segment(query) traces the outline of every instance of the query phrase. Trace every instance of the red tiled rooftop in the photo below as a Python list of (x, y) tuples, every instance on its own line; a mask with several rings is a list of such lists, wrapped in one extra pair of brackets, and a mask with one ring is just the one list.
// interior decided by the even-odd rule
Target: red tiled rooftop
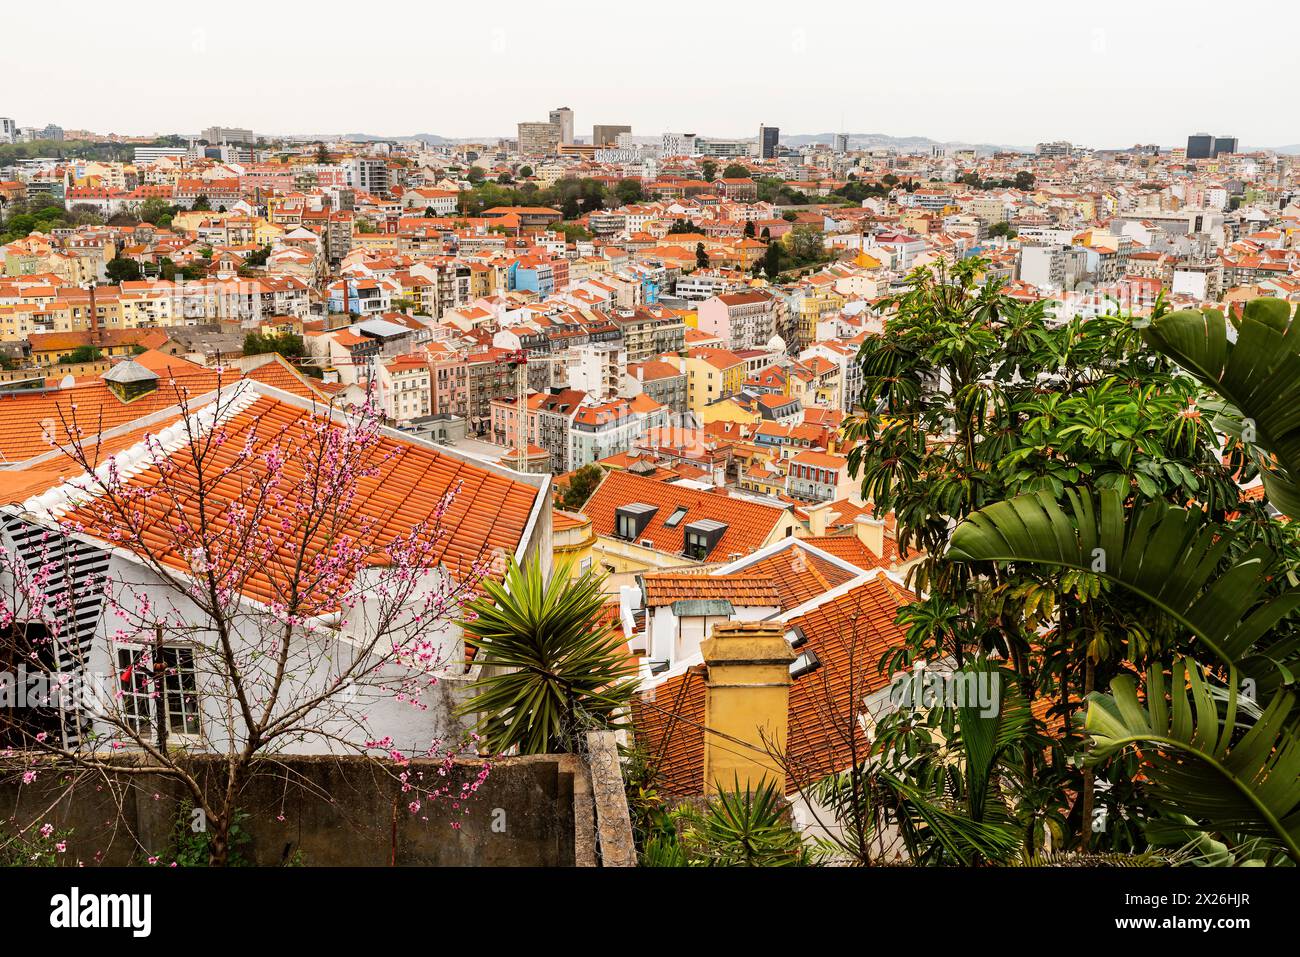
[[(790, 688), (787, 758), (793, 773), (785, 788), (791, 794), (799, 783), (809, 783), (847, 766), (852, 760), (851, 740), (857, 746), (859, 759), (870, 752), (870, 744), (855, 717), (863, 697), (886, 688), (890, 676), (879, 672), (878, 663), (888, 651), (906, 643), (905, 629), (893, 623), (900, 607), (912, 600), (909, 593), (881, 573), (785, 624), (787, 628), (797, 625), (808, 639), (799, 651), (813, 650), (823, 667), (796, 680)], [(656, 785), (665, 795), (686, 796), (702, 793), (705, 708), (705, 667), (699, 666), (655, 686), (652, 694), (637, 695), (632, 706), (637, 743), (659, 758)]]

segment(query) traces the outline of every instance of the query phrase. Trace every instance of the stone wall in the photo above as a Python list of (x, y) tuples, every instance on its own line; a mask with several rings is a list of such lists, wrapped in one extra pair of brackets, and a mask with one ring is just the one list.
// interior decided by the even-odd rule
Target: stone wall
[[(573, 866), (581, 856), (575, 846), (575, 773), (586, 770), (572, 756), (544, 755), (499, 759), (471, 802), (457, 810), (446, 796), (426, 803), (417, 814), (407, 809), (413, 795), (402, 791), (394, 764), (357, 757), (291, 756), (263, 763), (238, 802), (247, 815), (241, 823), (250, 840), (237, 849), (247, 863), (266, 866), (288, 865)], [(170, 863), (172, 833), (183, 810), (184, 792), (177, 783), (155, 775), (117, 776), (112, 786), (85, 774), (75, 784), (51, 766), (25, 786), (19, 774), (0, 771), (0, 841), (33, 821), (52, 823), (60, 831), (69, 830), (67, 861), (119, 865), (140, 863), (155, 855)], [(471, 781), (483, 765), (473, 760), (458, 762), (451, 774)], [(211, 778), (220, 758), (198, 758), (194, 764), (197, 776)], [(437, 776), (440, 762), (416, 760), (408, 767), (411, 772)], [(590, 815), (590, 789), (581, 785)]]

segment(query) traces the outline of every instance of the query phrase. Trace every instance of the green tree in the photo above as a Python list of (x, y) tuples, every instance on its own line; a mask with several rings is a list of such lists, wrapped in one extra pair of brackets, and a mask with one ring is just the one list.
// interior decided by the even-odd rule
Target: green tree
[(304, 341), (301, 336), (291, 333), (266, 333), (250, 332), (245, 335), (243, 346), (243, 355), (256, 355), (270, 353), (277, 353), (290, 359), (300, 359), (305, 353)]
[(245, 260), (245, 264), (251, 267), (258, 268), (265, 266), (271, 252), (271, 246), (268, 244), (261, 247), (248, 255)]
[[(1159, 499), (1127, 506), (1119, 488), (1067, 490), (1067, 506), (1042, 491), (986, 506), (958, 527), (952, 538), (952, 557), (956, 562), (1053, 568), (1065, 575), (1093, 575), (1124, 590), (1169, 623), (1179, 640), (1148, 658), (1140, 700), (1138, 681), (1127, 673), (1089, 694), (1086, 727), (1096, 746), (1090, 762), (1107, 768), (1124, 759), (1137, 762), (1142, 778), (1143, 827), (1152, 843), (1171, 840), (1236, 849), (1237, 860), (1300, 862), (1300, 724), (1292, 678), (1300, 658), (1300, 590), (1293, 585), (1300, 567), (1289, 526), (1242, 519), (1249, 506), (1232, 495), (1224, 508), (1213, 486), (1170, 502)], [(1147, 343), (1187, 371), (1206, 391), (1190, 398), (1210, 415), (1236, 469), (1247, 475), (1258, 469), (1270, 500), (1292, 508), (1300, 463), (1300, 431), (1287, 412), (1300, 388), (1300, 335), (1286, 302), (1260, 299), (1246, 305), (1233, 337), (1218, 310), (1159, 313), (1141, 331)]]
[(530, 178), (534, 175), (534, 171), (532, 167), (525, 164), (518, 169), (518, 176), (525, 179)]
[(712, 160), (706, 160), (702, 163), (701, 168), (703, 179), (707, 182), (713, 182), (717, 174), (717, 163)]
[(158, 225), (162, 225), (165, 220), (169, 224), (175, 210), (167, 201), (157, 197), (151, 197), (144, 200), (140, 205), (137, 214), (140, 221)]
[(1015, 229), (1006, 221), (1000, 221), (991, 225), (988, 230), (988, 236), (1000, 237), (1010, 239), (1016, 237), (1017, 233)]
[(712, 797), (702, 811), (688, 806), (677, 817), (681, 835), (679, 843), (683, 862), (690, 866), (721, 867), (759, 867), (798, 866), (810, 863), (810, 853), (799, 834), (791, 827), (786, 811), (786, 802), (778, 787), (769, 779), (755, 786), (741, 789), (737, 780), (731, 788)]
[(93, 362), (103, 359), (104, 355), (97, 347), (90, 345), (83, 345), (75, 348), (68, 354), (59, 359), (60, 364), (73, 364)]
[(471, 696), (460, 709), (460, 714), (477, 716), (477, 729), (489, 751), (500, 753), (515, 748), (525, 754), (576, 751), (587, 731), (615, 728), (634, 691), (631, 665), (622, 644), (604, 618), (603, 577), (591, 569), (573, 581), (567, 568), (556, 569), (549, 581), (544, 580), (539, 561), (528, 561), (522, 568), (511, 558), (502, 581), (484, 579), (481, 596), (468, 603), (461, 625), (467, 646), (475, 652), (481, 675), (470, 686)]
[(726, 166), (723, 172), (723, 178), (729, 179), (748, 178), (751, 172), (744, 166), (738, 163), (731, 163)]
[(467, 172), (467, 178), (471, 184), (477, 184), (483, 182), (485, 175), (483, 170), (479, 167), (475, 166), (471, 166)]
[(778, 276), (784, 267), (783, 246), (778, 242), (769, 242), (763, 260), (763, 269), (769, 280), (776, 281)]
[(594, 462), (583, 466), (576, 470), (570, 477), (568, 485), (564, 489), (562, 499), (562, 507), (571, 511), (580, 511), (596, 488), (604, 478), (605, 470), (600, 464)]
[(621, 205), (635, 204), (643, 199), (643, 188), (640, 180), (628, 178), (619, 180), (614, 189), (615, 197)]
[(709, 257), (702, 242), (697, 242), (695, 250), (696, 262), (697, 268), (707, 268), (710, 262)]
[[(1203, 407), (1196, 384), (1143, 344), (1142, 330), (1122, 314), (1049, 324), (1042, 304), (1023, 304), (1002, 295), (999, 280), (978, 281), (987, 264), (969, 259), (950, 267), (913, 272), (906, 292), (885, 302), (885, 333), (864, 343), (860, 359), (865, 387), (846, 428), (851, 471), (862, 479), (862, 495), (897, 517), (900, 548), (924, 553), (911, 582), (924, 597), (901, 612), (909, 640), (885, 666), (901, 668), (918, 658), (964, 662), (993, 655), (1003, 659), (1026, 699), (1043, 702), (1062, 733), (1053, 749), (1027, 757), (1020, 799), (1038, 810), (1016, 809), (1019, 817), (1049, 824), (1057, 850), (1139, 851), (1150, 843), (1131, 808), (1141, 806), (1144, 783), (1132, 752), (1105, 764), (1106, 791), (1093, 788), (1095, 769), (1083, 761), (1087, 745), (1068, 720), (1092, 693), (1105, 693), (1115, 677), (1193, 650), (1187, 635), (1090, 564), (1068, 568), (1013, 561), (992, 566), (962, 557), (951, 527), (1025, 493), (1060, 498), (1068, 487), (1085, 486), (1090, 495), (1115, 494), (1126, 510), (1204, 502), (1216, 523), (1232, 519), (1240, 537), (1222, 537), (1225, 561), (1259, 547), (1296, 556), (1295, 534), (1269, 519), (1261, 505), (1242, 500), (1235, 478), (1253, 473), (1242, 448), (1223, 445), (1205, 416), (1188, 412)], [(1026, 853), (1033, 854), (1042, 832), (1025, 829)], [(1166, 578), (1187, 583), (1187, 573), (1165, 569)], [(1017, 524), (1015, 544), (1034, 540)], [(1106, 827), (1092, 830), (1099, 810)]]
[(822, 232), (813, 226), (796, 226), (785, 238), (795, 265), (802, 266), (821, 262), (827, 259)]
[(135, 281), (140, 279), (142, 274), (140, 265), (137, 261), (123, 257), (116, 257), (105, 264), (105, 274), (110, 283), (116, 284), (126, 281)]
[(746, 221), (743, 231), (744, 238), (755, 238), (755, 228), (753, 220), (746, 220)]
[(212, 209), (210, 201), (206, 195), (198, 195), (189, 208), (193, 211), (211, 211)]
[(554, 224), (551, 228), (565, 236), (566, 242), (575, 242), (579, 240), (589, 240), (593, 238), (593, 234), (579, 223), (569, 223), (562, 222)]

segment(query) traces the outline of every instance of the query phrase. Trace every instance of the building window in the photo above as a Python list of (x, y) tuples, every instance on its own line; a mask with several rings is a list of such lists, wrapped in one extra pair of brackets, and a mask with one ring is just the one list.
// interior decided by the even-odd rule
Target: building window
[[(122, 693), (124, 719), (138, 732), (146, 733), (155, 726), (155, 707), (163, 706), (169, 732), (194, 735), (200, 733), (194, 650), (188, 646), (164, 646), (161, 650), (161, 661), (153, 661), (154, 646), (119, 645), (117, 649), (119, 683)], [(163, 687), (161, 696), (154, 695), (154, 674), (162, 672)]]
[(650, 519), (657, 511), (657, 507), (642, 503), (635, 503), (616, 508), (616, 533), (618, 537), (627, 540), (636, 539), (647, 525)]

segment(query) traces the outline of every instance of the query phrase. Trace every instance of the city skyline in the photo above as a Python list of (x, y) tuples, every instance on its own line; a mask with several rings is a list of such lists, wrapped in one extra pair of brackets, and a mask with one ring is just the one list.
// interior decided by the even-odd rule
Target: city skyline
[[(753, 137), (761, 123), (779, 126), (787, 136), (842, 132), (928, 137), (938, 141), (1031, 147), (1038, 141), (1065, 139), (1097, 148), (1121, 148), (1141, 142), (1175, 147), (1194, 131), (1232, 132), (1248, 149), (1300, 144), (1300, 133), (1282, 107), (1287, 83), (1286, 26), (1300, 24), (1300, 13), (1284, 4), (1266, 4), (1275, 29), (1252, 39), (1252, 97), (1241, 97), (1222, 82), (1223, 64), (1203, 26), (1216, 12), (1206, 2), (1188, 5), (1173, 19), (1164, 12), (1098, 2), (1083, 16), (1020, 3), (995, 21), (979, 10), (943, 6), (923, 37), (926, 57), (918, 62), (905, 24), (891, 25), (881, 41), (881, 4), (867, 4), (846, 12), (835, 31), (771, 25), (667, 1), (664, 14), (688, 13), (691, 26), (731, 38), (701, 62), (696, 47), (628, 28), (611, 37), (607, 12), (596, 26), (590, 4), (577, 4), (562, 21), (535, 23), (523, 7), (505, 2), (490, 23), (458, 13), (439, 14), (438, 29), (458, 37), (432, 54), (356, 62), (359, 70), (306, 71), (284, 55), (284, 37), (307, 49), (347, 41), (324, 17), (304, 24), (294, 10), (261, 10), (257, 31), (219, 31), (201, 14), (149, 1), (141, 5), (140, 28), (115, 38), (114, 59), (154, 64), (150, 70), (108, 71), (95, 67), (113, 12), (89, 9), (60, 28), (67, 55), (54, 71), (38, 45), (7, 46), (0, 62), (9, 76), (42, 78), (0, 108), (23, 125), (57, 125), (130, 135), (195, 132), (214, 123), (236, 124), (274, 135), (365, 133), (392, 137), (429, 133), (455, 139), (508, 136), (519, 121), (542, 120), (559, 104), (573, 108), (577, 133), (588, 138), (593, 124), (629, 124), (637, 136), (687, 131), (722, 137)], [(618, 66), (609, 83), (585, 84), (570, 70), (545, 70), (560, 50), (569, 50), (578, 75), (585, 55), (597, 56), (611, 43), (618, 43)], [(210, 57), (220, 77), (204, 84), (159, 84), (158, 76), (196, 70)], [(17, 33), (38, 28), (42, 12), (26, 7), (7, 14)], [(420, 8), (398, 3), (393, 23)], [(101, 95), (89, 100), (84, 91), (92, 80)]]

